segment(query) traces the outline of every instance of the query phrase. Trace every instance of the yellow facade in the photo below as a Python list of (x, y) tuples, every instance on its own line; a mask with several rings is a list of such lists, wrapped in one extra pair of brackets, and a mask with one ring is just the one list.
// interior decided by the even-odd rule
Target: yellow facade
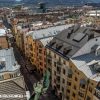
[(62, 97), (59, 99), (64, 100), (94, 100), (93, 97), (94, 97), (95, 89), (98, 83), (95, 81), (88, 78), (84, 73), (85, 72), (81, 72), (74, 64), (71, 60), (67, 60), (65, 59), (61, 56), (57, 54), (51, 50), (47, 48), (47, 66), (51, 73), (51, 78), (52, 76), (51, 80), (52, 88), (56, 91), (56, 95), (58, 95), (58, 97), (61, 93)]
[(32, 40), (34, 39), (30, 36), (27, 36), (25, 40), (25, 54), (26, 56), (33, 66), (34, 69), (35, 67), (37, 70), (37, 72), (38, 70), (40, 74), (43, 74), (46, 68), (46, 53), (45, 48), (39, 40)]

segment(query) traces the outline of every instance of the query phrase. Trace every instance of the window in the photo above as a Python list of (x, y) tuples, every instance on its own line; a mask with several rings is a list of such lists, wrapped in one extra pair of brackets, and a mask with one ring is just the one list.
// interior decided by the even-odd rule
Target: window
[(42, 53), (42, 51), (43, 50), (39, 49), (39, 53)]
[(91, 99), (88, 95), (86, 100), (91, 100)]
[(59, 62), (61, 62), (61, 57), (59, 57)]
[(54, 79), (54, 83), (56, 84), (56, 79)]
[(0, 76), (0, 80), (3, 80), (4, 79), (2, 75)]
[(14, 75), (10, 74), (10, 78), (13, 78), (13, 76)]
[(57, 67), (57, 71), (60, 72), (61, 72), (61, 68), (59, 67)]
[(74, 84), (74, 88), (76, 91), (76, 86)]
[(39, 56), (39, 59), (42, 60), (42, 56)]
[(56, 71), (54, 71), (54, 75), (56, 75)]
[(73, 92), (72, 96), (75, 97), (75, 93)]
[(80, 87), (84, 89), (85, 89), (85, 85), (86, 83), (85, 79), (81, 79), (80, 82)]
[(68, 74), (68, 78), (72, 78), (72, 74)]
[(33, 50), (32, 45), (31, 43), (29, 46), (29, 47), (31, 51)]
[(50, 64), (51, 66), (52, 62), (50, 59), (49, 59), (47, 59), (48, 64)]
[(77, 77), (75, 77), (75, 81), (77, 81)]
[(65, 69), (63, 69), (63, 73), (65, 76)]
[(65, 83), (65, 79), (62, 79), (62, 83)]
[(84, 97), (84, 94), (80, 92), (78, 93), (80, 97)]
[(72, 78), (72, 75), (73, 73), (71, 69), (68, 69), (68, 78)]
[(67, 85), (70, 86), (71, 86), (71, 82), (67, 82)]
[(62, 92), (64, 92), (64, 87), (62, 87)]
[(39, 48), (42, 48), (41, 44), (40, 46), (39, 44)]
[(60, 82), (60, 78), (61, 77), (57, 76), (57, 81)]
[(44, 55), (46, 55), (46, 51), (44, 51)]
[(92, 94), (92, 89), (93, 88), (89, 87), (89, 90)]
[(67, 97), (66, 95), (67, 100), (70, 100), (68, 95)]
[(54, 62), (54, 66), (56, 67), (56, 62)]
[(60, 85), (57, 85), (57, 89), (60, 89)]
[(56, 54), (54, 54), (54, 58), (56, 58)]
[(71, 90), (67, 89), (67, 92), (70, 93), (70, 91)]
[(80, 84), (80, 87), (84, 89), (85, 89), (85, 84)]
[(41, 67), (43, 65), (41, 61), (40, 63)]
[(66, 61), (64, 60), (63, 59), (63, 64), (66, 65)]

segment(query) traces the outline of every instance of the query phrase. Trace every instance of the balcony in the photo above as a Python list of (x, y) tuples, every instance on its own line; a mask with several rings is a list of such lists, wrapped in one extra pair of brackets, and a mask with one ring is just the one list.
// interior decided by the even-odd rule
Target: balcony
[(57, 61), (57, 66), (61, 66), (62, 65), (61, 61)]
[(94, 95), (100, 100), (100, 88), (95, 88), (95, 94)]
[(47, 64), (51, 66), (52, 64), (52, 60), (47, 58)]
[(47, 58), (52, 59), (52, 56), (49, 54), (47, 54)]
[(61, 73), (61, 67), (58, 67), (57, 65), (57, 75), (60, 75)]

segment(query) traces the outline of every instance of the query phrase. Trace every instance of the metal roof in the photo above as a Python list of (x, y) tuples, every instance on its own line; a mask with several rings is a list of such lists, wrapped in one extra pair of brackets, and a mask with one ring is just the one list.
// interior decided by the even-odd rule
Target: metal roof
[[(7, 97), (3, 98), (0, 98), (0, 100), (27, 100), (27, 97), (25, 87), (25, 83), (22, 76), (18, 77), (12, 79), (9, 79), (5, 81), (0, 82), (0, 95), (5, 94), (9, 96), (10, 95), (12, 95), (13, 97), (11, 98), (5, 98)], [(15, 97), (13, 95), (19, 95), (19, 94), (24, 97), (19, 98), (17, 97)]]
[[(65, 58), (70, 58), (75, 55), (76, 52), (84, 45), (88, 42), (92, 34), (94, 38), (95, 37), (100, 36), (100, 34), (95, 32), (90, 29), (86, 27), (81, 27), (80, 25), (77, 25), (73, 26), (69, 28), (64, 30), (55, 36), (52, 41), (50, 41), (49, 45), (48, 43), (46, 47), (52, 50), (58, 54), (64, 57)], [(69, 49), (71, 50), (65, 54), (63, 53), (66, 47), (67, 48), (70, 47), (73, 49)], [(61, 43), (62, 43), (62, 47), (59, 49), (56, 48), (56, 46), (60, 44)], [(77, 41), (72, 40), (74, 39), (77, 39)], [(82, 35), (83, 34), (85, 35)], [(81, 39), (78, 39), (79, 38)], [(52, 44), (54, 45), (51, 45)]]
[(81, 71), (89, 78), (96, 81), (100, 81), (100, 73), (95, 70), (91, 70), (92, 68), (90, 67), (94, 67), (90, 65), (94, 65), (92, 64), (96, 63), (100, 62), (100, 56), (96, 56), (95, 53), (88, 53), (90, 54), (86, 54), (79, 56), (75, 57), (71, 59), (72, 61), (79, 70)]
[(0, 29), (0, 36), (5, 36), (6, 32), (6, 30), (4, 29)]
[[(14, 71), (18, 69), (19, 69), (20, 66), (18, 65), (15, 59), (14, 53), (13, 52), (13, 48), (8, 48), (10, 49), (4, 49), (0, 50), (0, 64), (3, 60), (4, 65), (5, 66), (0, 69), (0, 73), (4, 72), (5, 71)], [(16, 64), (16, 65), (15, 66), (15, 64)]]
[(32, 36), (33, 39), (41, 39), (54, 36), (61, 32), (62, 30), (66, 29), (71, 26), (72, 26), (72, 24), (70, 25), (65, 25), (55, 26), (44, 29), (37, 30), (35, 31), (31, 31), (26, 34)]

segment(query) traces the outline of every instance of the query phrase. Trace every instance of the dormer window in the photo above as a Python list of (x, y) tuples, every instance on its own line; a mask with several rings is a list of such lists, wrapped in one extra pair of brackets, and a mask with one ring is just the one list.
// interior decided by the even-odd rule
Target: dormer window
[(50, 46), (52, 46), (57, 42), (53, 41), (51, 43), (50, 41)]
[(56, 45), (56, 49), (60, 50), (62, 48), (63, 44), (61, 43), (60, 43)]
[(91, 65), (90, 64), (90, 69), (97, 72), (100, 72), (100, 62), (97, 62), (95, 63)]
[(98, 45), (96, 44), (91, 48), (91, 52), (94, 52), (95, 54), (95, 52), (98, 47)]
[(97, 57), (99, 54), (100, 56), (100, 46), (98, 46), (95, 53)]
[(72, 46), (70, 46), (63, 49), (63, 54), (67, 55), (72, 49)]

